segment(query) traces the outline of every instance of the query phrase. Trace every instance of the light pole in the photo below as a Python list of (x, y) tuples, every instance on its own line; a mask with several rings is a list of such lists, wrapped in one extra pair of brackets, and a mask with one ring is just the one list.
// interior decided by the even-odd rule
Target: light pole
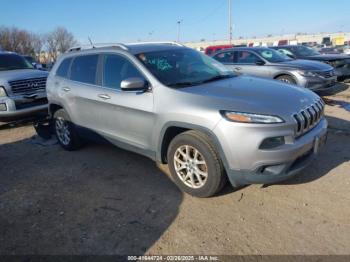
[(182, 20), (178, 20), (180, 21), (177, 21), (178, 27), (177, 41), (179, 44), (180, 40), (180, 32), (181, 24)]
[(228, 0), (228, 9), (229, 13), (228, 11), (229, 19), (229, 43), (232, 44), (232, 11), (231, 13), (232, 5), (231, 0)]

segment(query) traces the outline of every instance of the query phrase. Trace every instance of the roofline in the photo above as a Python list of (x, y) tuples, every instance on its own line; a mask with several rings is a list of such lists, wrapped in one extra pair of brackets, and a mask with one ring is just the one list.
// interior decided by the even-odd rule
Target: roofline
[(177, 42), (137, 42), (135, 43), (128, 43), (124, 44), (120, 43), (95, 43), (88, 45), (84, 45), (76, 46), (69, 48), (67, 52), (65, 53), (75, 52), (85, 50), (97, 49), (106, 48), (114, 48), (121, 49), (127, 51), (131, 49), (128, 46), (128, 45), (133, 46), (137, 45), (156, 44), (163, 44), (174, 45), (178, 46), (185, 47), (185, 46)]

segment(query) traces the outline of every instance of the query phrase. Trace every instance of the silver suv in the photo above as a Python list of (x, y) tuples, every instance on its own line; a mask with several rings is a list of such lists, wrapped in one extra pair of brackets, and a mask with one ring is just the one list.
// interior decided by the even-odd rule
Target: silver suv
[(48, 109), (45, 86), (46, 88), (46, 81), (48, 73), (43, 71), (37, 70), (23, 57), (14, 53), (8, 52), (0, 52), (0, 122), (7, 122), (21, 119), (28, 116), (34, 116), (42, 113), (47, 115), (47, 107)]
[(59, 142), (65, 150), (74, 150), (82, 146), (81, 131), (92, 131), (118, 146), (144, 155), (156, 161), (169, 165), (172, 178), (179, 188), (192, 195), (199, 197), (210, 197), (221, 189), (228, 178), (233, 186), (257, 183), (274, 183), (291, 177), (304, 168), (317, 153), (326, 140), (327, 122), (324, 116), (324, 103), (317, 95), (306, 89), (274, 81), (246, 76), (238, 76), (217, 61), (199, 52), (174, 43), (138, 43), (88, 49), (76, 48), (61, 56), (49, 75), (47, 86), (49, 110), (53, 118), (54, 129)]

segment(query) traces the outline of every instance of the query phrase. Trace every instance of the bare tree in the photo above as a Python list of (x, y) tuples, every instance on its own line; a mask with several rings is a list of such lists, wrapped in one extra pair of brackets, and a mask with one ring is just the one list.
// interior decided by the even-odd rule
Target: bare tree
[(53, 61), (55, 61), (60, 53), (63, 53), (67, 51), (70, 47), (75, 46), (77, 42), (74, 37), (73, 34), (68, 31), (65, 28), (59, 27), (55, 29), (55, 30), (48, 34), (47, 39), (47, 50), (51, 57)]
[(21, 54), (25, 54), (34, 55), (35, 52), (33, 46), (32, 40), (32, 36), (28, 31), (19, 29), (15, 27), (11, 28), (2, 27), (1, 29), (0, 27), (0, 46), (4, 49), (10, 51), (16, 52)]
[(9, 51), (17, 52), (17, 53), (25, 55), (30, 55), (39, 59), (42, 52), (47, 52), (51, 60), (55, 61), (60, 53), (64, 53), (66, 51), (71, 47), (77, 43), (72, 33), (71, 33), (66, 29), (62, 27), (58, 27), (47, 35), (41, 35), (37, 34), (13, 27), (0, 27), (0, 48)]
[(45, 36), (36, 34), (32, 34), (31, 37), (32, 47), (35, 54), (37, 60), (39, 60), (40, 56), (40, 54), (44, 51), (45, 41), (46, 43), (46, 38)]

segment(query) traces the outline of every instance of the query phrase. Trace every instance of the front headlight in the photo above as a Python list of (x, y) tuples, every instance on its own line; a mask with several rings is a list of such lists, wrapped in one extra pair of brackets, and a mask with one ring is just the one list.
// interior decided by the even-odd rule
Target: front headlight
[(5, 87), (1, 87), (0, 85), (0, 97), (7, 97), (7, 94), (4, 88)]
[(230, 111), (221, 111), (221, 114), (228, 120), (233, 122), (246, 123), (270, 124), (281, 123), (285, 122), (284, 121), (283, 119), (277, 116), (267, 115), (263, 115), (251, 113), (236, 112)]
[(316, 73), (309, 71), (299, 70), (296, 72), (303, 76), (308, 77), (316, 77), (317, 75)]

